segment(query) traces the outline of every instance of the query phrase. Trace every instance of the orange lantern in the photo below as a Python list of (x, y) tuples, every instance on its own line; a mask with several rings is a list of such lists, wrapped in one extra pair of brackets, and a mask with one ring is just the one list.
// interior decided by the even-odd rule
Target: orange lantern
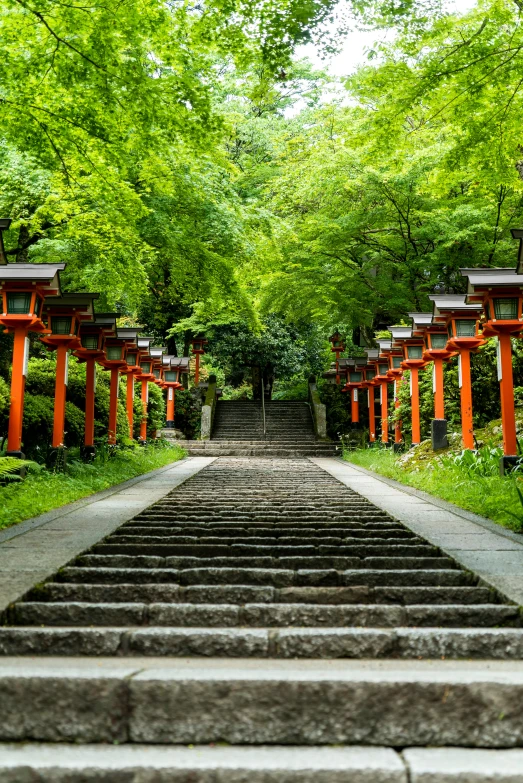
[(56, 295), (60, 293), (60, 272), (65, 268), (65, 264), (36, 264), (6, 263), (2, 237), (2, 231), (9, 227), (11, 220), (1, 220), (0, 225), (0, 286), (1, 304), (0, 321), (6, 333), (12, 332), (14, 337), (7, 450), (7, 455), (23, 459), (22, 446), (22, 429), (26, 375), (29, 352), (28, 332), (48, 333), (42, 318), (43, 303), (46, 296)]
[(465, 297), (460, 295), (436, 295), (428, 297), (434, 302), (434, 323), (446, 325), (447, 331), (447, 350), (458, 352), (459, 385), (460, 389), (463, 445), (465, 449), (474, 449), (470, 356), (484, 341), (479, 331), (479, 323), (483, 308), (465, 302)]
[(200, 361), (200, 356), (205, 353), (205, 347), (208, 341), (201, 335), (191, 338), (190, 342), (192, 347), (192, 351), (195, 356), (195, 377), (194, 382), (197, 387), (199, 383)]
[(390, 364), (391, 340), (378, 339), (379, 351), (377, 366), (377, 374), (374, 380), (379, 383), (380, 391), (381, 413), (381, 439), (383, 443), (389, 444), (388, 423), (388, 384), (391, 379), (389, 374)]
[(81, 348), (80, 329), (83, 322), (93, 320), (94, 316), (93, 300), (98, 298), (98, 294), (80, 293), (46, 297), (44, 305), (44, 316), (47, 320), (47, 336), (40, 338), (49, 350), (56, 350), (56, 370), (52, 446), (57, 464), (62, 465), (65, 454), (64, 438), (66, 394), (68, 379), (68, 355), (70, 350)]
[[(482, 304), (485, 319), (482, 333), (484, 337), (497, 337), (497, 366), (500, 389), (504, 455), (500, 467), (501, 473), (511, 469), (518, 463), (517, 450), (517, 439), (515, 417), (511, 338), (523, 332), (523, 277), (519, 265), (517, 269), (461, 269), (462, 274), (468, 276), (468, 288), (467, 301), (474, 305)], [(519, 230), (513, 230), (513, 236), (521, 239)]]

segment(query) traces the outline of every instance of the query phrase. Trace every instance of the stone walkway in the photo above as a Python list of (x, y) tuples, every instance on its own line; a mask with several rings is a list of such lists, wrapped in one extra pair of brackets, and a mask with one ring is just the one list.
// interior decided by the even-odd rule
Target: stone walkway
[[(518, 585), (499, 572), (502, 558), (521, 558), (523, 547), (515, 537), (419, 497), (336, 459), (218, 458), (185, 460), (123, 490), (56, 517), (9, 539), (0, 546), (0, 559), (9, 547), (16, 557), (11, 573), (22, 565), (24, 584), (49, 580), (12, 606), (0, 631), (0, 741), (0, 780), (4, 783), (24, 783), (37, 773), (39, 781), (101, 780), (122, 783), (248, 783), (445, 783), (449, 781), (522, 783), (523, 762), (523, 630), (518, 606), (499, 590), (517, 596)], [(467, 568), (467, 558), (491, 552), (495, 566), (478, 577)], [(68, 532), (66, 545), (56, 533)]]

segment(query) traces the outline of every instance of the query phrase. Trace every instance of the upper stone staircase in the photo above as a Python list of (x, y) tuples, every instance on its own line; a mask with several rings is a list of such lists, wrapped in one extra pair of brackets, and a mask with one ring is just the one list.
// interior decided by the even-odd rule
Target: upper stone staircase
[(215, 419), (211, 441), (178, 441), (193, 456), (263, 456), (286, 457), (315, 456), (333, 456), (337, 453), (335, 445), (331, 442), (318, 440), (315, 436), (310, 407), (308, 403), (300, 401), (266, 401), (265, 406), (266, 431), (264, 435), (262, 402), (256, 401), (221, 401), (217, 402)]

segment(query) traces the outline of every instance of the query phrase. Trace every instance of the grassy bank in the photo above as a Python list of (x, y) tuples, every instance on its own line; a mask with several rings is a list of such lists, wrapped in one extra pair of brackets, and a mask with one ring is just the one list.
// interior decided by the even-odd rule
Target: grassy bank
[(67, 473), (54, 473), (33, 463), (25, 479), (0, 486), (0, 529), (4, 529), (23, 520), (43, 513), (110, 487), (122, 482), (179, 460), (185, 456), (185, 452), (179, 447), (161, 441), (153, 445), (118, 451), (112, 457), (105, 454), (99, 455), (91, 465), (74, 461), (68, 465)]
[[(506, 527), (517, 531), (523, 524), (523, 507), (518, 495), (517, 486), (523, 491), (523, 476), (500, 477), (496, 475), (498, 454), (483, 453), (483, 465), (481, 465), (481, 452), (473, 461), (466, 454), (463, 460), (458, 453), (438, 456), (431, 452), (428, 444), (422, 444), (405, 455), (396, 455), (387, 449), (368, 449), (345, 452), (344, 458), (348, 461), (412, 487), (422, 490), (473, 512), (489, 518)], [(522, 518), (520, 524), (512, 515)]]

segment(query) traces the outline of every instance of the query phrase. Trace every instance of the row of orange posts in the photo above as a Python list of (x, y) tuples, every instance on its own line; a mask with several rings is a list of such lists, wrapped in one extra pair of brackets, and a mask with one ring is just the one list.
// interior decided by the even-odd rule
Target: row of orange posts
[[(391, 338), (377, 340), (378, 348), (366, 348), (366, 358), (341, 359), (334, 344), (343, 345), (338, 333), (330, 337), (336, 356), (336, 377), (344, 370), (347, 380), (343, 390), (351, 393), (352, 420), (355, 425), (359, 422), (358, 390), (367, 388), (369, 397), (369, 439), (376, 442), (376, 429), (374, 395), (376, 389), (380, 390), (381, 412), (381, 441), (389, 444), (388, 409), (388, 384), (394, 381), (396, 406), (398, 402), (397, 386), (406, 370), (410, 372), (412, 445), (420, 443), (419, 370), (432, 363), (434, 403), (434, 417), (431, 424), (432, 445), (435, 450), (448, 446), (444, 390), (444, 364), (457, 356), (460, 388), (462, 441), (465, 449), (474, 449), (471, 367), (471, 356), (488, 338), (497, 337), (497, 369), (500, 388), (504, 454), (499, 467), (502, 473), (512, 468), (518, 461), (513, 382), (511, 338), (523, 334), (523, 229), (511, 231), (520, 242), (517, 266), (512, 268), (480, 268), (460, 270), (467, 283), (467, 294), (434, 295), (429, 297), (433, 304), (433, 312), (408, 312), (412, 326), (389, 326)], [(401, 422), (396, 422), (394, 441), (397, 445), (402, 441)]]
[[(12, 332), (14, 336), (7, 455), (22, 458), (22, 430), (25, 384), (29, 351), (29, 332), (39, 333), (41, 341), (51, 350), (56, 351), (56, 372), (52, 447), (59, 452), (64, 450), (65, 409), (68, 378), (68, 361), (70, 352), (86, 365), (85, 422), (83, 454), (87, 458), (94, 454), (96, 369), (98, 364), (111, 373), (108, 436), (109, 445), (114, 445), (116, 440), (119, 381), (121, 374), (127, 377), (126, 412), (132, 437), (134, 422), (134, 380), (141, 382), (141, 397), (143, 408), (139, 440), (145, 444), (147, 437), (147, 413), (149, 382), (167, 390), (167, 428), (174, 428), (175, 408), (175, 391), (184, 387), (180, 382), (181, 373), (189, 373), (189, 358), (166, 355), (166, 348), (151, 346), (153, 338), (140, 335), (141, 327), (117, 327), (118, 313), (96, 313), (94, 304), (99, 295), (90, 293), (61, 293), (60, 274), (65, 264), (6, 263), (1, 231), (9, 226), (9, 220), (1, 220), (0, 227), (0, 320), (5, 332)], [(205, 340), (200, 335), (192, 340), (193, 352), (196, 356), (196, 374), (199, 375), (199, 359), (204, 350)]]

